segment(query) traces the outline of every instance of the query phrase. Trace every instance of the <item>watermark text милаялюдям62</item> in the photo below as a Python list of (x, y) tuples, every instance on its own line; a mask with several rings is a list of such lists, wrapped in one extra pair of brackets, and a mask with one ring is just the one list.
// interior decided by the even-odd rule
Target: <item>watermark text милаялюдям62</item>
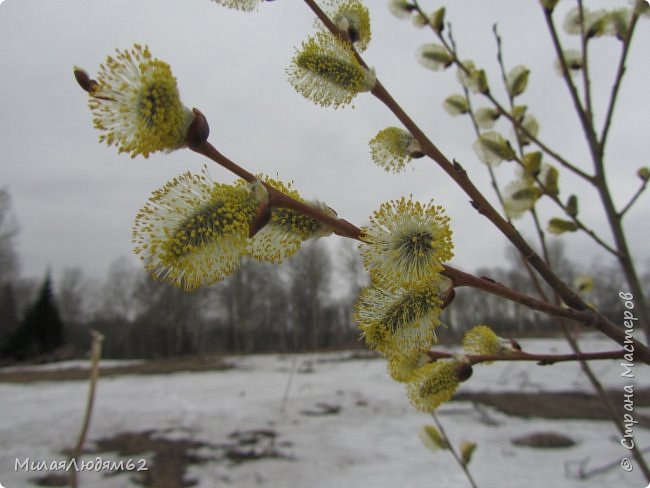
[(14, 471), (20, 470), (40, 472), (45, 471), (63, 471), (68, 472), (72, 470), (79, 472), (84, 471), (146, 471), (149, 469), (145, 459), (111, 460), (105, 460), (100, 457), (87, 460), (80, 460), (74, 459), (45, 461), (47, 460), (36, 460), (29, 458), (20, 459), (16, 458), (14, 465)]

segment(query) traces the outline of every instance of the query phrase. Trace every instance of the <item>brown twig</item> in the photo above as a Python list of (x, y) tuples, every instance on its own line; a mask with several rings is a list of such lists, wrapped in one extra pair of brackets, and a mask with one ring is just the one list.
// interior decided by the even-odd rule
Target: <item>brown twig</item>
[(568, 319), (596, 329), (622, 345), (629, 343), (634, 347), (636, 358), (650, 365), (650, 348), (638, 341), (626, 335), (625, 331), (594, 311), (588, 310), (578, 310), (563, 307), (523, 294), (485, 277), (480, 278), (451, 267), (447, 266), (442, 273), (452, 279), (455, 287), (462, 286), (467, 286), (478, 289), (523, 305), (530, 309), (537, 310), (552, 316)]
[(613, 113), (624, 74), (626, 69), (625, 65), (629, 51), (633, 34), (640, 16), (635, 12), (633, 12), (625, 39), (623, 39), (623, 48), (617, 69), (617, 71), (612, 89), (603, 127), (600, 137), (600, 151), (603, 152), (613, 117)]
[(627, 212), (632, 206), (635, 202), (640, 196), (646, 188), (648, 184), (648, 180), (644, 180), (641, 185), (635, 193), (631, 198), (629, 202), (623, 207), (621, 211), (618, 212), (618, 217), (621, 219)]
[[(513, 125), (520, 132), (541, 149), (545, 153), (554, 159), (561, 165), (578, 176), (593, 184), (595, 178), (579, 168), (555, 151), (533, 134), (502, 105), (493, 95), (490, 91), (481, 94), (489, 100), (502, 116), (506, 117)], [(449, 25), (450, 37), (451, 45), (444, 37), (441, 33), (433, 29), (439, 39), (447, 50), (451, 54), (453, 64), (466, 74), (469, 75), (470, 71), (460, 59), (451, 34), (451, 25)], [(415, 1), (416, 11), (426, 16)], [(426, 23), (433, 28), (429, 22)]]
[[(562, 76), (569, 91), (573, 104), (586, 137), (592, 156), (596, 156), (598, 144), (596, 135), (591, 124), (585, 108), (580, 100), (577, 89), (571, 77), (571, 74), (565, 58), (561, 42), (551, 12), (545, 9), (543, 9), (547, 26), (551, 35), (552, 42), (561, 67)], [(595, 184), (596, 180), (591, 182)]]
[[(471, 199), (471, 203), (476, 210), (487, 218), (510, 240), (531, 265), (569, 307), (581, 311), (590, 309), (586, 303), (557, 276), (533, 250), (521, 235), (497, 212), (469, 178), (466, 172), (455, 160), (453, 164), (447, 158), (408, 115), (394, 99), (378, 79), (371, 93), (378, 99), (390, 110), (419, 143), (423, 153), (436, 162), (465, 192)], [(594, 311), (595, 319), (599, 329), (622, 344), (625, 339), (625, 333), (605, 317)], [(334, 35), (343, 36), (340, 30), (334, 26), (327, 16), (313, 0), (305, 0), (306, 3), (331, 31)], [(650, 361), (650, 349), (639, 343), (646, 361)], [(549, 13), (545, 11), (545, 15), (555, 31)], [(355, 56), (366, 66), (359, 54), (355, 52)], [(593, 131), (587, 131), (588, 136), (592, 141)], [(567, 72), (566, 62), (563, 71)], [(556, 44), (559, 48), (559, 39)], [(580, 101), (576, 99), (579, 106)]]
[[(603, 240), (594, 230), (589, 227), (576, 215), (569, 212), (566, 204), (561, 201), (558, 195), (548, 189), (544, 182), (540, 179), (539, 175), (534, 175), (534, 179), (536, 183), (546, 196), (554, 202), (572, 222), (576, 225), (578, 229), (587, 234), (592, 240), (606, 251), (615, 257), (619, 257), (619, 251)], [(525, 168), (523, 160), (519, 157), (515, 157), (515, 161), (521, 168)]]
[(577, 0), (580, 23), (581, 50), (582, 62), (582, 72), (583, 82), (585, 115), (588, 125), (592, 127), (592, 131), (596, 140), (596, 136), (593, 130), (594, 122), (594, 117), (591, 93), (591, 83), (589, 73), (588, 42), (590, 38), (590, 33), (585, 31), (585, 17), (586, 9), (584, 8), (582, 0)]
[[(286, 208), (291, 209), (313, 218), (330, 226), (336, 234), (361, 241), (361, 233), (360, 229), (343, 219), (339, 219), (295, 199), (283, 193), (266, 183), (264, 184), (269, 194), (269, 206), (277, 208)], [(258, 180), (257, 177), (234, 162), (218, 151), (213, 145), (206, 141), (204, 141), (198, 145), (189, 147), (194, 151), (205, 156), (238, 176), (248, 182), (254, 182)]]
[[(488, 218), (517, 248), (520, 252), (570, 308), (558, 307), (519, 293), (504, 286), (486, 279), (481, 279), (447, 266), (444, 273), (453, 279), (456, 286), (471, 286), (523, 304), (527, 307), (571, 319), (596, 328), (620, 344), (631, 340), (622, 330), (605, 317), (589, 308), (578, 295), (569, 288), (545, 263), (532, 249), (519, 233), (495, 210), (479, 190), (473, 184), (462, 167), (457, 162), (451, 163), (410, 118), (378, 80), (371, 92), (389, 108), (419, 142), (423, 152), (437, 163), (472, 199), (471, 203), (477, 211)], [(334, 217), (287, 196), (269, 185), (265, 184), (269, 192), (269, 205), (293, 209), (328, 225), (339, 235), (355, 239), (361, 241), (361, 230), (348, 221)], [(232, 161), (218, 151), (205, 140), (199, 143), (190, 144), (190, 148), (224, 167), (249, 182), (257, 180), (255, 176)], [(305, 0), (306, 3), (335, 35), (346, 37), (329, 19), (313, 0)], [(637, 341), (633, 342), (639, 359), (650, 364), (650, 349)]]
[[(624, 344), (628, 339), (623, 330), (612, 323), (607, 319), (588, 308), (582, 309), (560, 307), (518, 292), (487, 278), (480, 278), (447, 265), (442, 273), (454, 280), (454, 286), (466, 286), (475, 288), (521, 304), (531, 309), (579, 322), (584, 325), (596, 328), (620, 344)], [(298, 201), (284, 194), (270, 185), (266, 185), (269, 192), (269, 205), (291, 209), (313, 218), (331, 227), (336, 234), (357, 240), (362, 240), (362, 230), (346, 220), (334, 217), (318, 209)], [(191, 149), (203, 155), (249, 182), (256, 181), (257, 177), (222, 154), (208, 142), (205, 141)], [(650, 349), (637, 341), (633, 342), (639, 359), (650, 364)]]
[[(472, 365), (484, 362), (497, 361), (534, 361), (541, 365), (550, 365), (561, 362), (584, 360), (586, 361), (620, 359), (626, 354), (625, 350), (583, 353), (549, 354), (537, 354), (520, 351), (514, 351), (503, 354), (490, 355), (486, 354), (476, 354), (464, 355)], [(431, 360), (444, 359), (454, 357), (454, 353), (439, 351), (428, 351), (427, 354)]]

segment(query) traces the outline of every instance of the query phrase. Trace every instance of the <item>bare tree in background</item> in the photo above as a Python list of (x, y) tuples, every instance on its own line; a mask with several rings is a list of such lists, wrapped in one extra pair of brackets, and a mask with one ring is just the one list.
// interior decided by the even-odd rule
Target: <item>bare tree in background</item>
[(79, 323), (85, 319), (86, 311), (86, 303), (87, 297), (84, 291), (86, 287), (82, 269), (79, 267), (65, 267), (58, 281), (57, 294), (60, 316), (66, 324)]
[(293, 328), (293, 345), (295, 350), (307, 348), (315, 350), (322, 346), (324, 338), (327, 337), (329, 324), (321, 320), (326, 298), (329, 294), (330, 286), (331, 269), (329, 256), (322, 243), (317, 240), (304, 245), (300, 252), (293, 256), (288, 262), (288, 269), (291, 282), (291, 288)]
[(18, 277), (19, 267), (19, 262), (15, 247), (14, 239), (18, 233), (19, 229), (18, 223), (11, 211), (11, 198), (7, 188), (0, 188), (0, 283), (2, 284), (13, 281)]
[(16, 299), (15, 281), (17, 280), (19, 271), (19, 262), (14, 241), (19, 229), (17, 222), (11, 211), (11, 199), (7, 188), (0, 188), (0, 342), (15, 328), (19, 319), (19, 311)]
[(142, 274), (139, 269), (134, 266), (128, 258), (120, 257), (111, 263), (106, 281), (101, 292), (100, 302), (98, 305), (99, 313), (106, 318), (111, 318), (127, 320), (132, 320), (135, 316), (137, 312), (137, 301), (135, 297), (135, 293), (139, 278)]

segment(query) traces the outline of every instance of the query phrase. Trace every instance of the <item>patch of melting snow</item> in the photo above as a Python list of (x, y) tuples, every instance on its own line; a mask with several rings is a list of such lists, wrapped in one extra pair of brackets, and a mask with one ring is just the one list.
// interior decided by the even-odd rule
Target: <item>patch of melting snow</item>
[[(382, 359), (352, 359), (344, 353), (294, 355), (264, 355), (228, 358), (239, 366), (228, 371), (100, 378), (88, 443), (124, 432), (155, 431), (161, 438), (188, 439), (211, 446), (228, 445), (233, 432), (274, 432), (286, 444), (275, 446), (287, 456), (277, 458), (260, 456), (258, 460), (236, 464), (213, 460), (187, 466), (185, 478), (197, 480), (197, 487), (234, 486), (242, 488), (264, 486), (283, 488), (330, 488), (334, 487), (419, 488), (423, 486), (468, 487), (468, 482), (447, 451), (432, 453), (422, 446), (417, 433), (423, 425), (433, 423), (429, 416), (416, 412), (407, 402), (403, 387), (390, 379)], [(455, 445), (465, 440), (479, 443), (469, 468), (481, 488), (545, 488), (550, 485), (565, 488), (645, 487), (638, 469), (628, 474), (617, 467), (586, 480), (575, 479), (577, 475), (629, 456), (611, 422), (510, 417), (490, 407), (475, 407), (467, 402), (450, 402), (440, 407), (439, 416)], [(2, 411), (0, 418), (0, 481), (8, 488), (27, 485), (42, 473), (14, 470), (16, 459), (64, 461), (63, 450), (75, 444), (85, 405), (88, 384), (77, 380), (28, 384), (0, 384)], [(531, 364), (501, 363), (476, 367), (474, 376), (460, 389), (502, 391), (588, 391), (573, 363), (540, 367)], [(513, 439), (540, 432), (557, 432), (575, 441), (572, 447), (544, 450), (512, 444)], [(82, 488), (135, 487), (128, 472), (115, 477), (103, 472), (82, 472), (79, 477)], [(617, 361), (607, 361), (594, 366), (607, 387), (616, 389), (624, 386)], [(562, 340), (520, 340), (525, 350), (565, 349)], [(650, 446), (650, 433), (637, 425), (634, 438), (640, 446)], [(638, 388), (650, 384), (649, 374), (637, 378)], [(304, 415), (307, 411), (328, 415)], [(294, 371), (287, 393), (290, 371)]]

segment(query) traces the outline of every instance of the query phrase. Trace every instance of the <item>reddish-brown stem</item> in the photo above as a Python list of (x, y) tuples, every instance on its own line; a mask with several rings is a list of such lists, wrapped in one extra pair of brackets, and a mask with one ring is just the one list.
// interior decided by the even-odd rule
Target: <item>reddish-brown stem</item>
[[(534, 251), (522, 236), (499, 214), (468, 177), (464, 169), (457, 162), (451, 163), (447, 158), (423, 132), (394, 99), (378, 79), (371, 93), (377, 98), (391, 111), (418, 142), (423, 152), (440, 166), (464, 191), (471, 199), (471, 203), (476, 210), (487, 218), (506, 236), (539, 274), (558, 294), (568, 306), (579, 311), (591, 310), (583, 300), (558, 277)], [(626, 340), (624, 331), (596, 311), (590, 311), (595, 319), (590, 323), (621, 344)], [(346, 38), (313, 0), (305, 0), (306, 3), (331, 32), (335, 35)], [(638, 342), (639, 346), (637, 350), (642, 352), (645, 361), (650, 363), (650, 349)], [(363, 65), (367, 66), (356, 52), (356, 57)]]
[[(286, 195), (265, 182), (264, 184), (269, 193), (269, 206), (279, 208), (288, 208), (315, 219), (331, 227), (336, 234), (353, 239), (360, 240), (361, 230), (344, 219), (339, 219)], [(259, 179), (254, 175), (231, 160), (217, 150), (213, 145), (206, 141), (194, 146), (190, 146), (190, 149), (210, 159), (238, 176), (248, 182), (254, 182)]]
[[(486, 278), (480, 278), (446, 265), (443, 273), (454, 281), (454, 286), (469, 286), (522, 304), (530, 308), (555, 316), (562, 317), (589, 325), (593, 324), (597, 320), (590, 311), (580, 311), (573, 309), (554, 306), (548, 302), (536, 299), (511, 289), (503, 285)], [(284, 194), (270, 185), (266, 185), (269, 192), (269, 206), (289, 208), (307, 215), (332, 227), (337, 234), (358, 240), (360, 240), (362, 230), (345, 220), (333, 217), (315, 208), (298, 201)], [(248, 182), (256, 181), (257, 177), (228, 158), (217, 150), (213, 145), (207, 141), (191, 149), (205, 156)]]
[(480, 278), (448, 266), (441, 272), (452, 279), (455, 287), (466, 286), (482, 290), (489, 293), (521, 304), (531, 309), (540, 311), (549, 315), (574, 321), (597, 329), (621, 345), (628, 344), (634, 347), (635, 357), (650, 365), (650, 348), (627, 335), (623, 329), (618, 327), (603, 316), (590, 309), (580, 311), (575, 309), (562, 307), (518, 292), (488, 278)]
[[(491, 355), (485, 354), (464, 355), (472, 365), (488, 361), (534, 361), (541, 365), (551, 365), (560, 362), (583, 360), (587, 361), (594, 360), (599, 360), (622, 359), (626, 353), (625, 350), (584, 353), (550, 354), (537, 354), (520, 351), (513, 351), (506, 354)], [(428, 351), (427, 354), (432, 360), (444, 359), (454, 357), (454, 353), (438, 351)]]
[[(560, 307), (520, 293), (486, 278), (479, 278), (446, 265), (443, 273), (454, 281), (454, 286), (470, 286), (521, 304), (529, 308), (555, 316), (569, 319), (597, 329), (620, 344), (631, 340), (622, 329), (610, 322), (605, 317), (594, 312), (586, 307), (582, 309)], [(269, 194), (269, 206), (287, 208), (291, 209), (313, 218), (330, 226), (336, 234), (357, 240), (361, 240), (361, 229), (346, 220), (334, 217), (313, 207), (292, 198), (269, 185), (265, 184)], [(189, 147), (194, 151), (207, 157), (248, 182), (257, 181), (257, 177), (222, 154), (213, 146), (208, 141)], [(633, 343), (638, 359), (650, 364), (650, 348), (634, 340)], [(451, 171), (464, 171), (455, 168)], [(476, 195), (481, 194), (475, 189)]]
[(569, 288), (544, 262), (534, 251), (512, 225), (508, 223), (490, 203), (473, 183), (468, 176), (465, 170), (456, 162), (452, 164), (409, 117), (378, 80), (371, 92), (390, 109), (418, 141), (423, 152), (437, 163), (464, 191), (471, 199), (472, 206), (481, 214), (491, 221), (515, 246), (549, 285), (559, 293), (565, 303), (578, 310), (585, 310), (587, 306), (578, 295)]
[[(464, 280), (455, 280), (457, 286), (472, 286), (518, 302), (535, 309), (555, 314), (594, 327), (621, 344), (631, 340), (622, 330), (600, 314), (590, 309), (545, 263), (532, 249), (516, 230), (497, 212), (471, 181), (464, 170), (457, 162), (451, 163), (408, 116), (378, 80), (371, 92), (389, 108), (419, 142), (423, 152), (437, 163), (472, 199), (472, 204), (477, 211), (487, 217), (517, 248), (520, 252), (570, 308), (555, 307), (547, 302), (543, 302), (520, 294), (501, 285), (464, 274)], [(335, 218), (283, 194), (269, 185), (266, 185), (269, 191), (269, 202), (271, 206), (290, 208), (328, 224), (337, 234), (359, 240), (361, 235), (360, 229), (345, 220)], [(200, 144), (192, 145), (191, 149), (213, 160), (249, 182), (255, 181), (256, 177), (223, 155), (206, 141)], [(344, 37), (343, 33), (334, 25), (313, 0), (304, 0), (335, 35)], [(638, 358), (650, 364), (650, 349), (637, 341), (633, 341)]]
[[(500, 104), (490, 91), (482, 93), (494, 106), (498, 110), (500, 114), (507, 118), (517, 130), (527, 137), (530, 141), (534, 143), (547, 154), (555, 159), (561, 165), (570, 171), (593, 184), (594, 182), (594, 177), (589, 175), (581, 170), (541, 141), (525, 127), (507, 110)], [(451, 25), (449, 25), (449, 36), (451, 41), (451, 45), (440, 32), (433, 29), (439, 39), (453, 58), (453, 63), (462, 71), (469, 75), (470, 71), (459, 58), (451, 34)], [(416, 10), (425, 18), (427, 18), (426, 14), (421, 10), (415, 1)]]

